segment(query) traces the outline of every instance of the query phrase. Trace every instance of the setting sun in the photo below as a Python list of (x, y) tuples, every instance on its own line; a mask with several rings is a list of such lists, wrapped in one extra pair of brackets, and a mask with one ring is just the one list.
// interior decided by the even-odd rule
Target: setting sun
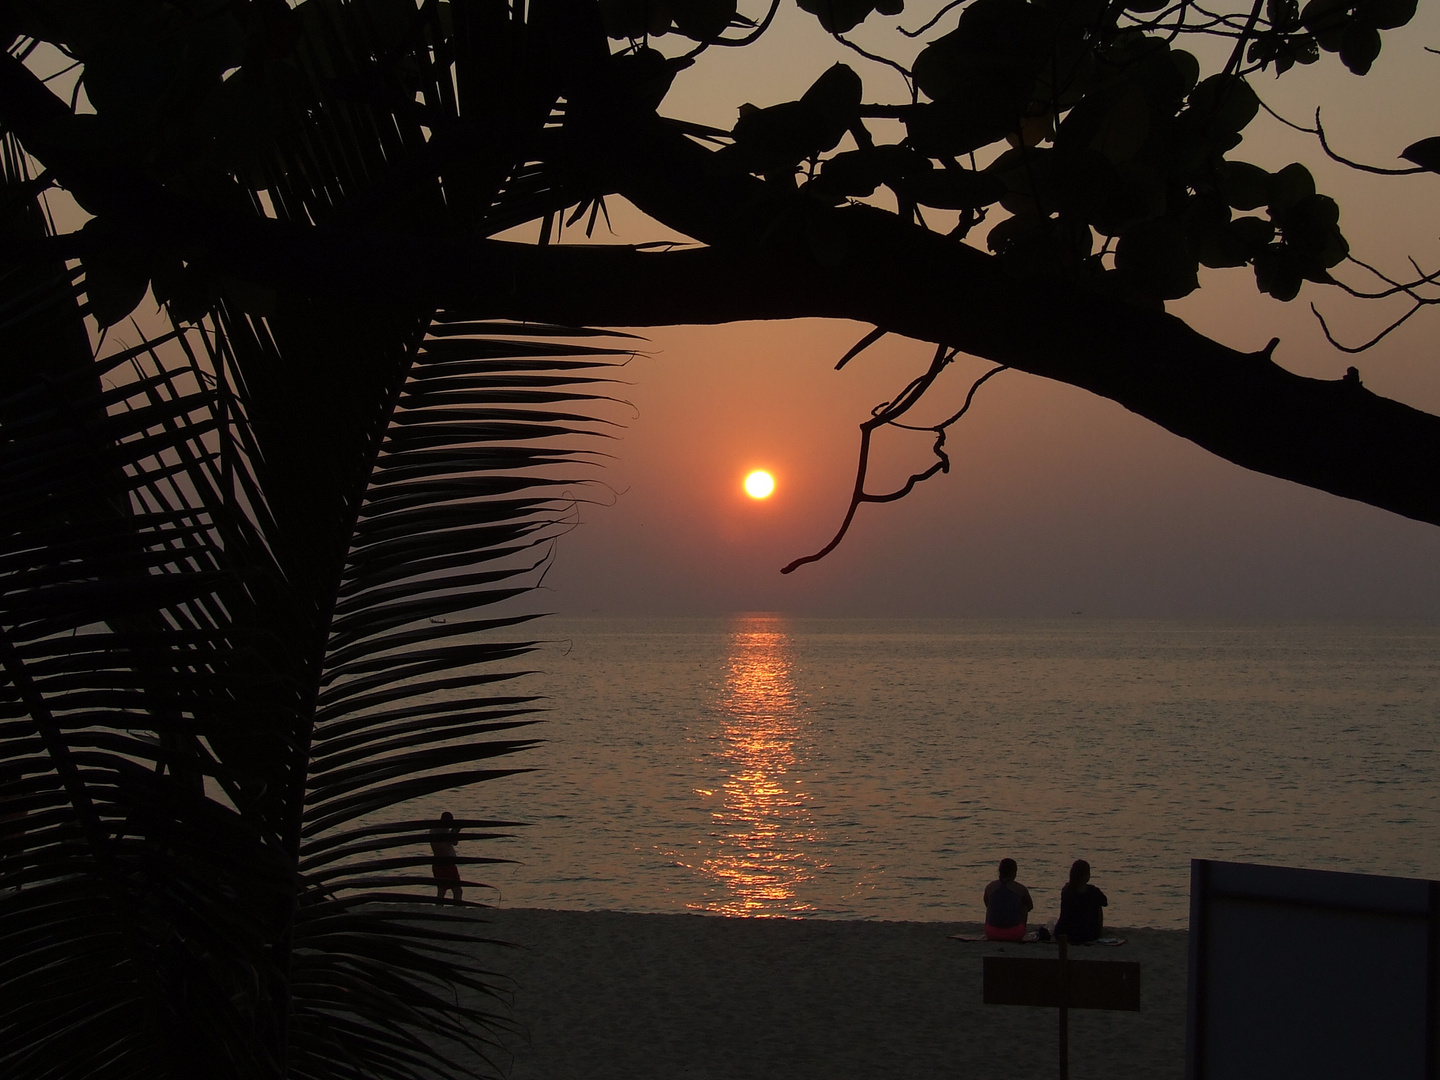
[(774, 491), (775, 483), (771, 474), (762, 470), (757, 470), (748, 474), (744, 481), (744, 487), (747, 494), (756, 499), (763, 499), (769, 497)]

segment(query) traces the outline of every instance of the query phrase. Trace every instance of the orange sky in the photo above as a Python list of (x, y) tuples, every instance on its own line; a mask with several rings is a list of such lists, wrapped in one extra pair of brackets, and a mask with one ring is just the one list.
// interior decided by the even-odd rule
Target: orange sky
[[(841, 614), (1065, 614), (1433, 618), (1440, 609), (1440, 530), (1236, 468), (1085, 392), (1012, 372), (991, 381), (950, 438), (955, 467), (900, 504), (864, 507), (848, 539), (826, 561), (781, 578), (779, 566), (826, 543), (841, 518), (853, 478), (858, 422), (924, 367), (927, 345), (889, 338), (836, 374), (833, 362), (870, 328), (856, 324), (803, 322), (644, 330), (647, 354), (626, 368), (624, 394), (636, 407), (604, 480), (622, 493), (611, 507), (583, 507), (583, 527), (564, 539), (549, 584), (555, 609), (575, 613), (707, 613), (762, 609)], [(1255, 349), (1279, 335), (1278, 362), (1302, 373), (1335, 379), (1353, 362), (1371, 390), (1440, 412), (1440, 312), (1422, 313), (1372, 352), (1351, 359), (1326, 346), (1307, 305), (1317, 302), (1343, 338), (1358, 341), (1383, 326), (1392, 308), (1343, 301), (1334, 291), (1307, 285), (1299, 300), (1283, 306), (1257, 294), (1250, 270), (1211, 272), (1202, 291), (1170, 307), (1200, 329), (1236, 347)], [(1364, 80), (1351, 76), (1329, 55), (1316, 68), (1256, 89), (1281, 113), (1303, 122), (1323, 103), (1330, 141), (1350, 157), (1390, 165), (1404, 145), (1440, 132), (1429, 107), (1440, 89), (1440, 58), (1422, 49), (1440, 43), (1440, 6), (1424, 5), (1409, 29), (1388, 33), (1376, 70)], [(1440, 177), (1370, 178), (1324, 161), (1310, 138), (1258, 120), (1235, 155), (1272, 168), (1303, 159), (1342, 207), (1342, 225), (1356, 254), (1400, 274), (1410, 254), (1429, 270), (1440, 266)], [(836, 58), (856, 61), (788, 8), (761, 46), (707, 55), (678, 81), (662, 112), (728, 127), (742, 101), (765, 105), (795, 97)], [(877, 479), (927, 465), (928, 440), (891, 439), (882, 449)], [(774, 471), (780, 490), (763, 504), (743, 497), (739, 482), (755, 466)], [(913, 8), (898, 19), (878, 18), (865, 43), (884, 48), (900, 41), (886, 26), (917, 26), (929, 12)], [(933, 411), (954, 405), (985, 364), (961, 363)], [(861, 67), (869, 101), (897, 95), (894, 76)], [(622, 240), (665, 236), (611, 207)]]

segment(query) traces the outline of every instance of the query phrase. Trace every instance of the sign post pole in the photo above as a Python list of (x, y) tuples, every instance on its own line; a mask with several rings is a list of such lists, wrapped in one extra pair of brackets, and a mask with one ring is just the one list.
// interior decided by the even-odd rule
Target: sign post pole
[(1068, 1020), (1069, 986), (1068, 939), (1066, 935), (1058, 935), (1057, 940), (1059, 951), (1059, 986), (1060, 990), (1058, 1012), (1059, 1046), (1058, 1052), (1059, 1072), (1059, 1080), (1069, 1080), (1068, 1065)]
[(1070, 1009), (1092, 1009), (1140, 1011), (1140, 967), (1139, 963), (1070, 959), (1067, 937), (1057, 937), (1059, 959), (995, 955), (983, 956), (983, 999), (986, 1004), (1033, 1006), (1058, 1008), (1059, 1044), (1059, 1080), (1068, 1080), (1068, 1026)]

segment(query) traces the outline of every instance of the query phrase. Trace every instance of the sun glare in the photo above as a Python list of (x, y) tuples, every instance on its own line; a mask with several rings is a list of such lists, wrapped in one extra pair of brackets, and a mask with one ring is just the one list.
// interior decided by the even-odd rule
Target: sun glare
[(744, 482), (744, 487), (747, 494), (756, 499), (763, 499), (769, 497), (774, 491), (775, 483), (771, 474), (762, 470), (756, 470), (747, 475)]

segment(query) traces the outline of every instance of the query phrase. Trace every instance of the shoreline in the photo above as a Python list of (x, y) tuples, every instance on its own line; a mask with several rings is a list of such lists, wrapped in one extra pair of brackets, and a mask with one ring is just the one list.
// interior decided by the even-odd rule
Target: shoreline
[[(483, 960), (512, 984), (516, 1032), (503, 1039), (512, 1053), (510, 1080), (622, 1080), (813, 1080), (883, 1076), (888, 1080), (951, 1080), (958, 1076), (1054, 1077), (1057, 1073), (1057, 1015), (1053, 1009), (987, 1006), (981, 1000), (981, 957), (988, 955), (1055, 956), (1055, 946), (958, 942), (947, 935), (979, 933), (979, 923), (764, 918), (519, 908), (472, 909), (487, 934), (521, 947), (485, 950)], [(1128, 939), (1123, 948), (1076, 947), (1076, 958), (1138, 962), (1142, 965), (1140, 1013), (1073, 1010), (1070, 1021), (1070, 1072), (1073, 1080), (1121, 1076), (1167, 1080), (1183, 1076), (1188, 935), (1184, 930), (1107, 930)]]

